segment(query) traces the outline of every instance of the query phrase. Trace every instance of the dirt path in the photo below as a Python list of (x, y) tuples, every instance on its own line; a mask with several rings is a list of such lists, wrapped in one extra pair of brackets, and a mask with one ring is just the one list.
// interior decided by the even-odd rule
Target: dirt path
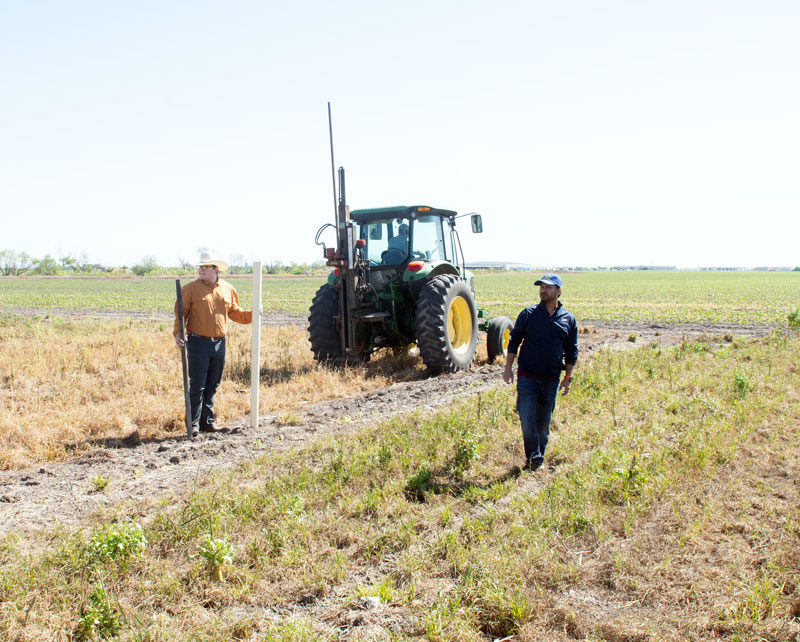
[[(86, 518), (104, 506), (112, 506), (123, 500), (135, 501), (160, 497), (172, 491), (181, 491), (214, 470), (221, 470), (263, 453), (285, 450), (337, 432), (355, 430), (394, 416), (420, 410), (425, 413), (450, 404), (456, 399), (474, 395), (501, 385), (502, 365), (483, 365), (468, 372), (417, 381), (400, 383), (347, 398), (297, 407), (298, 425), (283, 425), (276, 415), (261, 415), (257, 429), (250, 428), (249, 417), (228, 423), (219, 433), (198, 436), (191, 442), (182, 435), (160, 441), (141, 443), (128, 447), (100, 449), (71, 461), (0, 474), (0, 533), (16, 530), (39, 529), (56, 523), (71, 524)], [(764, 336), (773, 329), (765, 326), (677, 325), (658, 324), (587, 322), (583, 325), (590, 331), (580, 334), (581, 359), (585, 359), (601, 346), (627, 348), (655, 341), (665, 346), (700, 337), (717, 342), (729, 341), (733, 337)], [(110, 479), (107, 488), (101, 492), (96, 491), (93, 481), (97, 475)], [(283, 317), (283, 324), (301, 321)]]

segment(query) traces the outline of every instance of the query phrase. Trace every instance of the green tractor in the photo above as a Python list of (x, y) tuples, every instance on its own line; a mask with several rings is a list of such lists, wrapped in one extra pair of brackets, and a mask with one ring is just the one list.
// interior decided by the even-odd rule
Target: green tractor
[[(485, 312), (476, 307), (473, 275), (466, 269), (456, 226), (457, 212), (426, 206), (401, 206), (349, 211), (345, 198), (344, 170), (340, 167), (336, 225), (326, 224), (317, 232), (316, 243), (322, 246), (327, 265), (334, 269), (314, 297), (308, 318), (311, 348), (317, 362), (337, 364), (364, 362), (376, 350), (389, 347), (397, 353), (416, 348), (431, 374), (462, 371), (469, 368), (476, 353), (479, 330), (487, 332), (487, 353), (490, 361), (506, 353), (512, 322), (506, 316), (487, 320)], [(336, 228), (337, 247), (328, 249), (320, 240), (320, 234), (329, 227)], [(481, 215), (470, 214), (472, 233), (482, 233)]]

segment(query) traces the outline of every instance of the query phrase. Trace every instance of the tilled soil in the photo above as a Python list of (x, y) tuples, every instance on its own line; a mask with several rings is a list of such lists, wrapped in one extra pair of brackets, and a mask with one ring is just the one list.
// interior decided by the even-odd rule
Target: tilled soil
[[(79, 522), (105, 506), (112, 506), (123, 500), (135, 501), (155, 498), (188, 488), (213, 470), (222, 470), (264, 453), (290, 449), (331, 434), (360, 429), (391, 417), (417, 411), (428, 412), (450, 404), (456, 400), (503, 385), (501, 365), (474, 366), (469, 372), (395, 384), (342, 399), (305, 405), (296, 409), (297, 425), (284, 425), (276, 415), (260, 415), (257, 428), (251, 428), (248, 417), (229, 423), (213, 434), (201, 434), (189, 442), (184, 434), (158, 441), (143, 442), (117, 448), (102, 448), (70, 461), (15, 471), (0, 473), (0, 531), (39, 529), (56, 523), (67, 524)], [(583, 360), (598, 348), (606, 346), (624, 348), (655, 342), (667, 346), (698, 338), (721, 343), (736, 337), (753, 337), (767, 335), (773, 329), (765, 326), (662, 324), (583, 322), (579, 341)], [(304, 324), (304, 320), (283, 317), (265, 319), (264, 324)], [(98, 475), (110, 481), (103, 491), (97, 490), (93, 481)]]

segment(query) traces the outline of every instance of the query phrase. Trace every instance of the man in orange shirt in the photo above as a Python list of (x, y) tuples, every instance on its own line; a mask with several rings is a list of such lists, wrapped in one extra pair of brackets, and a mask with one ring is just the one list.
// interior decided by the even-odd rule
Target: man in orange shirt
[[(252, 311), (241, 309), (238, 294), (231, 284), (219, 278), (219, 272), (227, 270), (229, 264), (215, 256), (205, 253), (198, 261), (199, 278), (182, 288), (182, 295), (185, 325), (189, 380), (192, 432), (215, 432), (214, 421), (214, 397), (221, 380), (225, 359), (225, 338), (228, 318), (238, 323), (247, 324), (252, 322)], [(176, 317), (173, 332), (177, 346), (185, 345), (179, 336), (180, 328), (176, 307)]]

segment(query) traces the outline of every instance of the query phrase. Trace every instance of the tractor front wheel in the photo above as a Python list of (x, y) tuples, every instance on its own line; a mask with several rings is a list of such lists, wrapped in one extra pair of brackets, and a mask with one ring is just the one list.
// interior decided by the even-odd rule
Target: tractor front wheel
[(487, 333), (487, 351), (489, 363), (493, 363), (498, 356), (506, 357), (508, 345), (513, 324), (509, 318), (505, 317), (496, 317), (491, 320), (488, 326)]
[(467, 283), (453, 275), (441, 275), (431, 279), (424, 287), (417, 301), (416, 331), (417, 343), (423, 361), (432, 374), (463, 371), (469, 368), (476, 352), (478, 335), (477, 328), (477, 310), (472, 292)]

